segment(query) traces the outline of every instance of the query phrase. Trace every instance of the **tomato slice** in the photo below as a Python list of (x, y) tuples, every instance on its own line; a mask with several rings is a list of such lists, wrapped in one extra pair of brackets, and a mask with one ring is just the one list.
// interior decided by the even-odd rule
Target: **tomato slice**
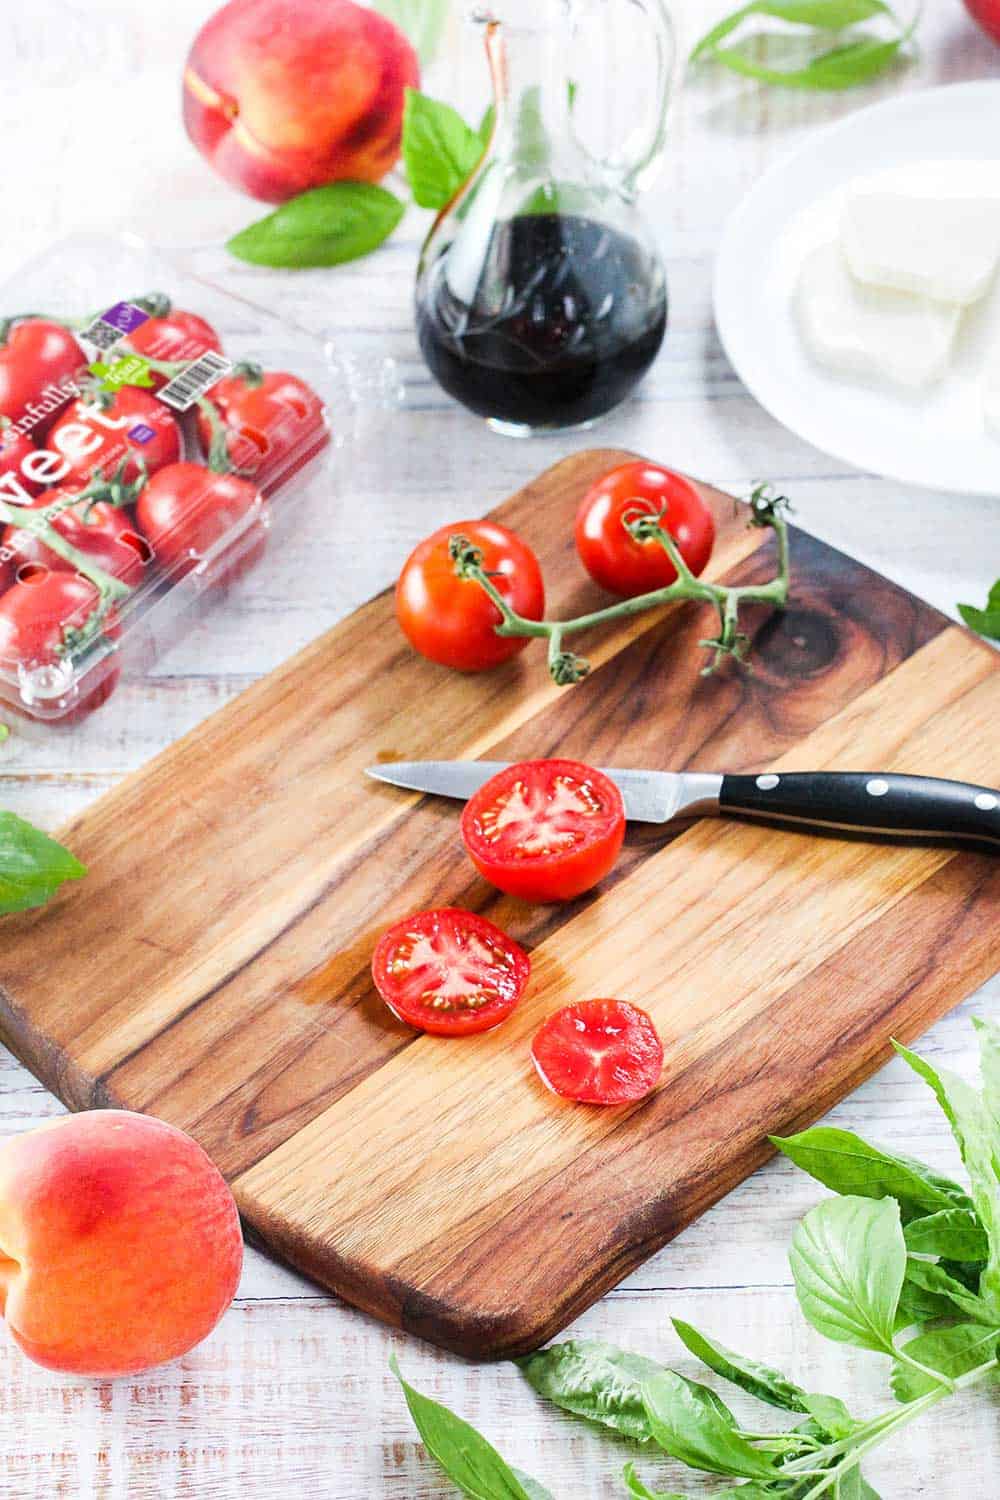
[(372, 966), (373, 980), (382, 998), (397, 1017), (419, 1030), (442, 1036), (461, 1036), (490, 1030), (507, 1018), (521, 999), (529, 979), (530, 961), (524, 950), (496, 925), (477, 915), (456, 907), (427, 910), (398, 922), (383, 935), (375, 949)]
[(536, 1035), (532, 1045), (533, 1061), (544, 1084), (557, 1094), (580, 1102), (607, 1105), (639, 1101), (657, 1085), (663, 1067), (663, 1048), (651, 1018), (645, 1011), (627, 1002), (614, 999), (595, 999), (567, 1006), (549, 1017)]
[(569, 900), (592, 888), (609, 873), (621, 849), (625, 831), (625, 815), (621, 795), (615, 784), (602, 772), (573, 760), (553, 759), (516, 763), (489, 779), (466, 803), (460, 826), (465, 847), (479, 872), (504, 892), (528, 901), (548, 902)]

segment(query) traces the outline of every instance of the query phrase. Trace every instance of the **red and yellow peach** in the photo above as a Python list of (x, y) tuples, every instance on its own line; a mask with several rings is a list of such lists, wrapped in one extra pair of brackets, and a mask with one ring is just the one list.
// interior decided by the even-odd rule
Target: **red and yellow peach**
[(242, 1267), (242, 1238), (235, 1203), (226, 1182), (198, 1144), (176, 1128), (147, 1116), (109, 1109), (61, 1117), (0, 1145), (0, 1306), (14, 1340), (31, 1359), (53, 1370), (104, 1377), (135, 1373), (184, 1354), (210, 1333), (233, 1300)]
[(204, 26), (193, 43), (184, 74), (184, 118), (189, 137), (224, 178), (254, 197), (278, 204), (306, 190), (342, 179), (377, 181), (392, 168), (399, 156), (405, 88), (419, 82), (419, 65), (412, 46), (396, 26), (376, 12), (346, 0), (230, 0)]

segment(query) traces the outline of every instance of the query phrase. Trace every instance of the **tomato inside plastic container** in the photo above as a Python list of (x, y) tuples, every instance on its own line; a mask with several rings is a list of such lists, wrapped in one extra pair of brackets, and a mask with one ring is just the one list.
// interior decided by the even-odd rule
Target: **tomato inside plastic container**
[(107, 700), (130, 665), (144, 669), (258, 567), (283, 566), (285, 553), (314, 552), (331, 514), (332, 404), (342, 431), (354, 420), (348, 386), (323, 343), (184, 271), (130, 239), (93, 235), (57, 244), (0, 287), (0, 703), (46, 724), (74, 723)]

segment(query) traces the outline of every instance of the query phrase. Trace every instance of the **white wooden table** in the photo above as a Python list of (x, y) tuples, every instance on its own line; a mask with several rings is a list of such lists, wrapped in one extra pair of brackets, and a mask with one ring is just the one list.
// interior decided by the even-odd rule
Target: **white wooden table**
[[(395, 1347), (408, 1375), (491, 1433), (511, 1460), (549, 1485), (560, 1500), (621, 1495), (618, 1476), (627, 1453), (539, 1404), (510, 1367), (470, 1367), (386, 1330), (251, 1251), (237, 1301), (214, 1335), (184, 1360), (142, 1378), (109, 1383), (59, 1378), (30, 1365), (0, 1332), (0, 1495), (26, 1500), (169, 1500), (315, 1496), (317, 1500), (414, 1500), (453, 1493), (420, 1451), (386, 1362)], [(378, 257), (337, 271), (284, 275), (248, 269), (208, 251), (206, 265), (230, 287), (333, 339), (354, 360), (395, 359), (407, 393), (405, 422), (381, 421), (342, 452), (340, 482), (321, 544), (270, 561), (215, 618), (80, 730), (39, 739), (17, 735), (0, 752), (2, 803), (52, 828), (392, 578), (409, 547), (433, 526), (488, 507), (582, 439), (514, 443), (490, 434), (440, 396), (419, 363), (410, 314), (411, 276), (423, 222), (416, 213)], [(823, 123), (895, 90), (1000, 74), (1000, 52), (973, 30), (957, 0), (929, 0), (919, 64), (866, 90), (840, 97), (769, 93), (724, 75), (691, 83), (676, 105), (668, 164), (645, 205), (669, 264), (672, 328), (644, 390), (599, 435), (737, 489), (762, 476), (779, 482), (793, 498), (801, 524), (952, 613), (956, 599), (980, 600), (1000, 568), (1000, 503), (928, 493), (850, 472), (782, 430), (746, 395), (722, 355), (709, 314), (711, 260), (726, 214), (764, 167)], [(136, 6), (132, 0), (40, 0), (7, 9), (0, 60), (0, 115), (4, 144), (3, 276), (53, 238), (80, 228), (132, 229), (165, 246), (211, 247), (257, 214), (257, 207), (216, 181), (184, 139), (178, 117), (179, 76), (187, 43), (214, 0), (170, 0), (169, 6)], [(867, 1410), (886, 1400), (882, 1362), (813, 1337), (797, 1313), (785, 1256), (793, 1226), (820, 1190), (781, 1160), (768, 1165), (578, 1321), (577, 1333), (604, 1337), (693, 1369), (667, 1325), (673, 1312)], [(871, 1478), (888, 1500), (994, 1494), (1000, 1459), (996, 1399), (985, 1396), (940, 1409), (871, 1465)], [(895, 1062), (833, 1112), (833, 1120), (954, 1172), (954, 1148), (927, 1090)], [(0, 1124), (11, 1135), (61, 1111), (61, 1106), (0, 1048)], [(975, 1067), (970, 1016), (1000, 999), (997, 981), (931, 1031), (921, 1046), (933, 1058), (970, 1075)], [(430, 90), (481, 103), (483, 76), (453, 38), (450, 56), (426, 81)], [(690, 35), (730, 8), (717, 0), (674, 0), (675, 15)], [(706, 1490), (667, 1464), (650, 1473), (658, 1487)]]

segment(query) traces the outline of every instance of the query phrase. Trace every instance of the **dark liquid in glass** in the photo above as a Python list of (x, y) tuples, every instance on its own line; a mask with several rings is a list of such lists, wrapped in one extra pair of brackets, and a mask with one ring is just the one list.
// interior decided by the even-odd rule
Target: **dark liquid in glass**
[(531, 428), (572, 426), (602, 415), (620, 403), (649, 368), (661, 344), (666, 327), (667, 303), (660, 268), (636, 241), (586, 218), (555, 214), (523, 215), (497, 224), (472, 305), (457, 299), (446, 281), (446, 255), (428, 269), (417, 292), (417, 331), (425, 361), (444, 390), (480, 416)]

